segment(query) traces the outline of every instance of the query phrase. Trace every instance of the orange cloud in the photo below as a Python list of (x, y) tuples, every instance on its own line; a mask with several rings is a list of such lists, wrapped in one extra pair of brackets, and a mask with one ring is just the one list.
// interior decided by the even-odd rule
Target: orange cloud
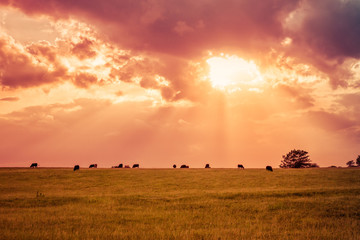
[(20, 87), (27, 87), (36, 86), (41, 84), (54, 82), (59, 80), (64, 76), (66, 72), (63, 68), (59, 67), (58, 69), (49, 69), (37, 59), (20, 46), (16, 44), (14, 40), (8, 36), (2, 35), (0, 39), (0, 70), (1, 74), (0, 79), (1, 86), (13, 88)]
[(13, 101), (17, 101), (20, 99), (17, 97), (3, 97), (5, 98), (0, 98), (0, 101), (7, 101), (12, 102)]

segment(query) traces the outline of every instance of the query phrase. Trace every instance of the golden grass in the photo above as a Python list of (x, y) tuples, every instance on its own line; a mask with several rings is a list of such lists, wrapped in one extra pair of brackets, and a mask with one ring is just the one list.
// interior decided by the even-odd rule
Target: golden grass
[(275, 169), (273, 173), (260, 169), (239, 170), (235, 169), (82, 169), (74, 173), (71, 169), (0, 169), (0, 239), (360, 239), (360, 169)]

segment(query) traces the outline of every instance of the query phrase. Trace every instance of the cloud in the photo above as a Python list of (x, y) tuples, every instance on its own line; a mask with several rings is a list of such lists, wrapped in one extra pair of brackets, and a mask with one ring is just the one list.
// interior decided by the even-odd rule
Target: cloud
[(350, 67), (346, 60), (351, 59), (355, 60), (360, 58), (360, 48), (358, 43), (360, 40), (360, 33), (357, 29), (360, 22), (360, 2), (356, 0), (347, 0), (343, 1), (339, 0), (328, 0), (314, 1), (306, 0), (301, 2), (300, 6), (288, 17), (286, 24), (286, 33), (291, 37), (293, 45), (289, 49), (289, 53), (305, 62), (313, 65), (327, 74), (330, 80), (330, 84), (335, 88), (339, 87), (348, 87), (354, 76), (350, 71)]
[(73, 81), (74, 85), (75, 85), (81, 88), (87, 88), (92, 85), (98, 82), (98, 80), (96, 76), (91, 74), (85, 73), (79, 73), (77, 74), (76, 74)]
[(329, 130), (337, 130), (335, 131), (341, 130), (348, 129), (356, 125), (356, 122), (350, 119), (343, 115), (321, 111), (310, 111), (308, 114), (309, 118), (314, 122), (323, 128)]
[(73, 45), (71, 52), (71, 53), (75, 55), (80, 59), (91, 58), (95, 56), (96, 56), (96, 52), (93, 49), (93, 44), (95, 44), (91, 40), (86, 38), (82, 38), (81, 41), (81, 42), (74, 44), (73, 42), (72, 46)]
[(0, 101), (9, 101), (10, 102), (19, 101), (20, 98), (18, 97), (3, 97), (5, 98), (0, 98)]
[(174, 0), (170, 1), (158, 0), (133, 2), (129, 0), (121, 1), (110, 0), (105, 2), (98, 0), (72, 2), (72, 1), (49, 0), (40, 4), (36, 1), (7, 1), (2, 3), (21, 9), (28, 14), (37, 14), (48, 15), (58, 18), (78, 17), (94, 23), (101, 22), (102, 26), (106, 25), (102, 29), (119, 42), (132, 48), (153, 50), (163, 52), (186, 55), (201, 51), (205, 48), (217, 48), (221, 46), (244, 47), (255, 44), (263, 45), (265, 41), (248, 42), (250, 40), (279, 38), (282, 33), (281, 21), (288, 13), (296, 8), (299, 0), (261, 1), (239, 1), (229, 0), (221, 1), (215, 0), (207, 1), (193, 1), (187, 0), (179, 2)]
[[(106, 43), (96, 37), (96, 33), (83, 26), (85, 24), (78, 24), (71, 22), (69, 28), (61, 28), (64, 32), (65, 36), (57, 39), (53, 44), (46, 41), (33, 42), (27, 45), (17, 42), (9, 35), (2, 33), (0, 37), (0, 84), (8, 89), (25, 88), (35, 87), (47, 84), (56, 84), (68, 81), (80, 88), (88, 88), (94, 85), (113, 84), (119, 81), (134, 83), (136, 78), (143, 79), (139, 85), (146, 88), (160, 89), (161, 86), (156, 81), (151, 85), (148, 79), (154, 79), (159, 68), (156, 64), (158, 60), (143, 56), (132, 55), (129, 51), (122, 50)], [(58, 25), (62, 25), (65, 23), (59, 22)], [(85, 29), (84, 31), (79, 30), (78, 28)]]
[(290, 97), (290, 101), (294, 103), (297, 107), (302, 108), (309, 108), (314, 106), (315, 99), (311, 96), (311, 89), (300, 87), (302, 86), (292, 85), (293, 86), (282, 84), (280, 84), (276, 86), (276, 90), (278, 90), (279, 91), (281, 95), (285, 95), (285, 97)]
[[(75, 41), (71, 40), (69, 54), (76, 56), (81, 60), (94, 59), (99, 56), (100, 42), (114, 44), (119, 49), (126, 49), (133, 52), (129, 55), (146, 56), (144, 60), (134, 59), (124, 53), (121, 58), (112, 57), (111, 62), (112, 67), (108, 79), (112, 77), (124, 82), (133, 82), (136, 77), (146, 79), (138, 82), (148, 89), (149, 80), (158, 75), (165, 78), (170, 84), (166, 87), (158, 87), (164, 98), (170, 101), (185, 99), (197, 101), (205, 95), (198, 90), (204, 85), (192, 76), (187, 76), (191, 69), (189, 62), (202, 62), (207, 56), (208, 51), (227, 52), (238, 55), (246, 59), (253, 59), (258, 62), (264, 62), (263, 57), (273, 50), (280, 59), (292, 59), (292, 64), (267, 61), (267, 65), (275, 65), (283, 67), (297, 64), (295, 71), (303, 76), (312, 74), (325, 79), (329, 79), (332, 87), (352, 87), (356, 85), (348, 83), (356, 77), (350, 70), (351, 63), (345, 60), (359, 58), (360, 50), (357, 43), (360, 37), (356, 28), (360, 18), (357, 10), (360, 5), (356, 0), (339, 1), (341, 0), (319, 1), (300, 0), (242, 1), (227, 0), (175, 1), (154, 0), (133, 2), (129, 0), (121, 1), (110, 0), (106, 1), (95, 0), (74, 2), (70, 1), (50, 0), (45, 2), (18, 0), (0, 1), (1, 4), (20, 9), (30, 15), (45, 15), (59, 22), (59, 20), (75, 19), (89, 24), (86, 31), (78, 29), (83, 34)], [(196, 87), (199, 97), (191, 91)], [(76, 36), (75, 32), (67, 32), (67, 35)], [(94, 33), (92, 27), (99, 32), (95, 35), (89, 36)], [(97, 78), (107, 80), (103, 76)], [(285, 38), (288, 44), (283, 44)], [(103, 68), (97, 70), (105, 72)]]
[[(138, 85), (146, 89), (156, 89), (166, 101), (177, 101), (183, 99), (198, 101), (203, 98), (204, 93), (210, 86), (205, 84), (200, 75), (204, 73), (204, 67), (170, 55), (156, 55), (135, 51), (121, 49), (118, 45), (113, 45), (101, 38), (101, 35), (88, 25), (74, 20), (60, 21), (53, 23), (59, 35), (55, 42), (41, 41), (26, 44), (15, 41), (12, 37), (3, 33), (0, 53), (2, 65), (1, 85), (10, 89), (35, 87), (47, 84), (60, 84), (64, 82), (71, 82), (77, 87), (86, 89), (94, 85), (115, 84), (119, 81)], [(202, 88), (200, 92), (197, 87)]]
[(295, 28), (296, 31), (293, 34), (293, 41), (308, 45), (312, 50), (329, 58), (343, 58), (345, 57), (360, 58), (360, 49), (358, 43), (360, 40), (360, 32), (356, 30), (360, 21), (360, 16), (359, 12), (360, 8), (360, 2), (355, 0), (347, 0), (343, 1), (335, 0), (327, 0), (325, 1), (303, 1), (301, 7), (297, 11), (292, 21), (299, 21), (299, 18), (302, 19), (299, 29)]
[(30, 87), (40, 85), (45, 83), (49, 83), (58, 81), (64, 76), (65, 72), (61, 67), (57, 69), (49, 70), (47, 65), (42, 63), (32, 55), (25, 50), (10, 37), (4, 34), (1, 34), (0, 39), (0, 82), (2, 86), (7, 87), (13, 88), (22, 87)]
[(338, 100), (336, 101), (343, 106), (346, 106), (348, 111), (352, 111), (354, 115), (354, 113), (359, 114), (359, 115), (355, 117), (360, 117), (360, 93), (347, 93), (349, 94), (344, 94), (340, 95)]

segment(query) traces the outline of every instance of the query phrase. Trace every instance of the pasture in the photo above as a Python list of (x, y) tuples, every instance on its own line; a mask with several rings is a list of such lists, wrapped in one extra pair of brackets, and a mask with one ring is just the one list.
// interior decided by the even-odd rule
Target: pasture
[(0, 239), (268, 239), (360, 239), (360, 169), (274, 169), (274, 173), (262, 169), (81, 169), (75, 172), (71, 169), (5, 169), (0, 169)]

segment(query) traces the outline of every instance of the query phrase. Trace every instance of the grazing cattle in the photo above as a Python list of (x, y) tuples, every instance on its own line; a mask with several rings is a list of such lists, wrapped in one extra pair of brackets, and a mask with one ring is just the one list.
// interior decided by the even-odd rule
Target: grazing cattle
[(176, 168), (178, 166), (174, 164), (173, 167), (174, 168)]
[(266, 166), (266, 170), (271, 171), (272, 173), (273, 170), (271, 166)]
[(130, 168), (130, 166), (129, 165), (125, 165), (124, 168)]
[(75, 171), (80, 169), (79, 165), (75, 165), (73, 169)]
[(189, 168), (189, 166), (187, 165), (181, 165), (180, 169), (181, 168)]
[(132, 168), (139, 168), (139, 164), (133, 164)]
[(112, 168), (123, 168), (123, 164), (119, 164), (118, 166), (112, 166)]
[(97, 168), (97, 164), (92, 164), (88, 167), (91, 168)]
[(208, 164), (206, 164), (205, 168), (210, 168), (210, 165)]
[(238, 164), (238, 168), (243, 169), (244, 169), (244, 166), (242, 164)]
[(31, 168), (37, 168), (38, 167), (38, 163), (32, 163), (30, 167)]

